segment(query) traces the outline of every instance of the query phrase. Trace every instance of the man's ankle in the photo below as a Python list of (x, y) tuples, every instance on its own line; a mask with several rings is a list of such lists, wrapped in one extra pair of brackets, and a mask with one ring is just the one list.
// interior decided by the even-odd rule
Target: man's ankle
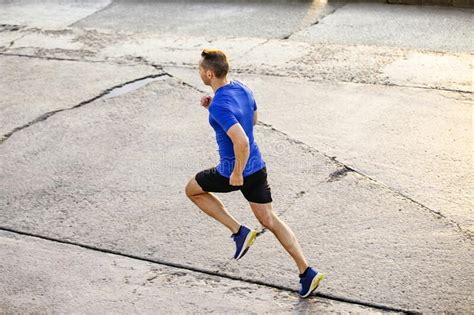
[(308, 272), (310, 268), (310, 266), (308, 266), (304, 271), (303, 273), (300, 273), (299, 277), (302, 278), (306, 277)]
[(242, 225), (240, 225), (238, 231), (232, 235), (236, 236), (239, 236), (242, 231)]

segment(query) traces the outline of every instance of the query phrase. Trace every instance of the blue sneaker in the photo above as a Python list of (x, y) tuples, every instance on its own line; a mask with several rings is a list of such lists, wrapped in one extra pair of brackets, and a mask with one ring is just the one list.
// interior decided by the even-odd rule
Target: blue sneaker
[(323, 274), (317, 272), (314, 268), (310, 267), (309, 266), (305, 272), (305, 276), (303, 278), (300, 274), (300, 282), (302, 286), (301, 290), (299, 292), (300, 296), (304, 298), (308, 297), (319, 285), (320, 281), (324, 278)]
[(237, 234), (232, 234), (231, 238), (233, 239), (236, 245), (236, 251), (234, 257), (237, 260), (241, 258), (245, 255), (249, 248), (253, 243), (256, 237), (257, 233), (256, 231), (248, 228), (242, 225), (241, 224), (240, 234), (236, 235)]

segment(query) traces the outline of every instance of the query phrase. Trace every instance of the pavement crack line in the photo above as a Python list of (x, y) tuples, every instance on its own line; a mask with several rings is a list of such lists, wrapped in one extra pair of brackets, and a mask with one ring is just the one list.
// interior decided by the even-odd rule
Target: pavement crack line
[(76, 24), (94, 15), (107, 9), (114, 4), (114, 2), (113, 0), (109, 0), (111, 1), (105, 6), (104, 7), (97, 10), (86, 16), (81, 18), (78, 20), (74, 22), (69, 25), (68, 26), (68, 27), (72, 27)]
[[(292, 32), (280, 38), (282, 40), (286, 40), (290, 39), (290, 37), (299, 32), (305, 29), (313, 26), (318, 24), (324, 19), (329, 16), (333, 14), (339, 9), (348, 4), (346, 3), (345, 3), (340, 6), (335, 7), (333, 10), (329, 11), (325, 14), (318, 17), (317, 20), (313, 21), (307, 21), (308, 19), (309, 18), (305, 17), (303, 19), (302, 25)], [(321, 5), (315, 1), (308, 10), (308, 12), (307, 16), (310, 16), (313, 11), (317, 11), (317, 10)]]
[[(309, 77), (291, 76), (275, 73), (270, 73), (254, 71), (247, 71), (244, 69), (234, 68), (235, 72), (240, 74), (255, 75), (269, 76), (287, 78), (296, 78), (305, 79), (309, 82), (322, 83), (347, 83), (361, 85), (383, 86), (386, 87), (395, 87), (408, 88), (428, 90), (439, 91), (453, 92), (461, 94), (461, 96), (465, 99), (469, 97), (462, 95), (465, 94), (473, 94), (473, 91), (468, 90), (456, 89), (441, 87), (431, 87), (419, 85), (408, 85), (392, 83), (388, 83), (366, 82), (367, 81), (362, 82), (350, 80), (336, 79), (327, 80), (323, 79), (318, 79)], [(176, 65), (171, 67), (181, 68), (181, 67)], [(182, 68), (190, 68), (184, 66)]]
[(188, 87), (200, 93), (208, 94), (206, 93), (209, 93), (205, 91), (198, 88), (193, 85), (188, 83), (181, 79), (173, 75), (162, 68), (161, 67), (161, 71), (163, 71), (165, 75), (166, 75), (171, 78), (172, 78), (180, 84), (184, 86)]
[[(98, 252), (129, 258), (141, 261), (165, 266), (213, 276), (267, 287), (284, 291), (295, 292), (298, 291), (290, 287), (270, 283), (258, 280), (232, 275), (233, 274), (222, 273), (188, 265), (181, 264), (165, 260), (148, 258), (133, 254), (124, 253), (117, 250), (108, 249), (86, 244), (47, 236), (18, 230), (11, 228), (0, 226), (0, 231), (8, 232), (21, 235), (58, 243), (75, 246)], [(398, 312), (406, 314), (421, 314), (420, 312), (416, 311), (389, 306), (376, 303), (367, 302), (360, 300), (338, 296), (336, 295), (317, 292), (311, 296), (319, 297), (340, 302), (358, 305), (377, 309), (385, 311)]]
[(7, 50), (11, 48), (16, 42), (17, 41), (21, 40), (23, 38), (29, 34), (24, 33), (26, 34), (23, 34), (20, 36), (12, 40), (6, 48), (5, 46), (5, 50)]
[(322, 16), (316, 21), (312, 25), (320, 23), (322, 20), (333, 14), (338, 10), (342, 8), (348, 4), (349, 3), (345, 3), (338, 7), (335, 7), (334, 10), (330, 11), (326, 14)]
[(72, 110), (81, 107), (90, 103), (107, 95), (113, 91), (120, 88), (124, 87), (126, 85), (134, 83), (138, 81), (155, 78), (167, 75), (166, 73), (155, 74), (149, 75), (135, 79), (116, 85), (105, 90), (99, 94), (72, 107), (68, 108), (64, 108), (47, 112), (38, 117), (24, 125), (15, 128), (11, 131), (4, 135), (0, 139), (0, 145), (2, 144), (10, 137), (15, 133), (31, 126), (39, 122), (45, 121), (50, 117), (60, 112)]
[[(445, 91), (450, 92), (454, 92), (460, 94), (464, 99), (468, 99), (468, 97), (466, 97), (462, 94), (473, 94), (473, 91), (467, 90), (456, 89), (446, 88), (433, 88), (425, 86), (415, 85), (407, 85), (391, 83), (382, 84), (374, 83), (362, 83), (350, 81), (340, 81), (343, 82), (350, 82), (360, 84), (380, 85), (387, 86), (391, 86), (407, 88), (414, 88), (428, 90)], [(441, 95), (445, 97), (447, 96)]]
[[(335, 171), (330, 174), (327, 180), (327, 182), (331, 182), (339, 180), (343, 177), (347, 175), (348, 172), (353, 172), (353, 170), (344, 165), (343, 167)], [(331, 159), (334, 160), (336, 159), (332, 157)]]
[(235, 59), (239, 60), (242, 60), (245, 56), (258, 47), (262, 46), (269, 42), (272, 39), (268, 39), (252, 47), (246, 51), (240, 56), (237, 58)]
[(0, 32), (14, 32), (23, 30), (26, 26), (27, 25), (11, 24), (0, 24)]
[(123, 63), (115, 62), (117, 63), (107, 61), (99, 60), (93, 60), (69, 58), (58, 57), (44, 56), (40, 56), (24, 54), (17, 54), (5, 52), (0, 52), (0, 56), (20, 57), (21, 58), (39, 59), (46, 60), (67, 61), (77, 62), (96, 63), (112, 64), (119, 65), (127, 65), (131, 66), (138, 65), (140, 64), (131, 64)]
[[(144, 65), (152, 67), (156, 70), (163, 72), (163, 65), (159, 65), (151, 62), (142, 56), (138, 56), (133, 59), (137, 61), (136, 63), (123, 62), (119, 61), (114, 62), (103, 60), (80, 59), (72, 58), (56, 57), (46, 56), (42, 56), (23, 54), (19, 54), (9, 53), (5, 51), (0, 52), (0, 56), (5, 56), (25, 58), (34, 59), (51, 60), (60, 61), (83, 62), (88, 63), (99, 63), (112, 65), (123, 66), (135, 66)], [(168, 73), (167, 74), (168, 76), (172, 76)]]

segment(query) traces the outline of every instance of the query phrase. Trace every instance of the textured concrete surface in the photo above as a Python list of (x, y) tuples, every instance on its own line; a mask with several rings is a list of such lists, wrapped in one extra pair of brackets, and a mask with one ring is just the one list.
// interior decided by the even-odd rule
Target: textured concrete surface
[[(365, 4), (279, 3), (193, 2), (66, 2), (10, 1), (0, 3), (0, 50), (2, 133), (14, 131), (0, 143), (0, 227), (14, 232), (1, 233), (0, 264), (0, 299), (11, 312), (67, 312), (81, 306), (86, 313), (104, 312), (145, 313), (156, 311), (149, 307), (163, 304), (163, 311), (206, 312), (311, 313), (379, 312), (391, 308), (404, 311), (468, 313), (474, 308), (472, 230), (472, 52), (470, 10), (463, 9)], [(195, 67), (202, 47), (223, 48), (231, 58), (232, 77), (242, 79), (254, 89), (261, 113), (255, 136), (267, 162), (276, 212), (294, 229), (310, 262), (327, 276), (318, 294), (303, 303), (290, 291), (298, 289), (296, 267), (269, 231), (260, 235), (247, 257), (238, 263), (230, 259), (234, 248), (225, 229), (204, 215), (184, 195), (184, 183), (199, 170), (216, 165), (216, 144), (204, 110), (197, 104), (202, 95), (211, 91), (200, 83)], [(240, 193), (219, 195), (238, 220), (261, 230)], [(115, 252), (116, 256), (71, 245), (61, 245), (47, 237)], [(433, 37), (415, 37), (431, 28)], [(44, 237), (20, 236), (22, 231)], [(228, 17), (216, 22), (215, 13)], [(156, 19), (168, 12), (175, 16)], [(100, 293), (104, 300), (93, 299)]]
[[(228, 260), (232, 252), (228, 232), (198, 211), (184, 196), (184, 183), (197, 171), (214, 165), (216, 147), (204, 110), (197, 104), (200, 94), (191, 88), (181, 86), (173, 78), (164, 78), (140, 89), (116, 98), (101, 99), (71, 111), (58, 113), (42, 123), (33, 125), (15, 134), (4, 143), (0, 155), (3, 167), (0, 205), (4, 210), (0, 221), (12, 228), (149, 257), (289, 287), (296, 289), (298, 284), (295, 267), (270, 233), (263, 234), (246, 260), (238, 264)], [(351, 172), (342, 177), (330, 176), (342, 167), (327, 157), (262, 125), (257, 130), (256, 137), (268, 164), (270, 182), (274, 188), (274, 208), (295, 230), (310, 260), (329, 277), (320, 292), (391, 306), (427, 311), (442, 309), (465, 311), (469, 308), (473, 270), (469, 266), (456, 270), (445, 262), (451, 258), (457, 261), (470, 261), (474, 258), (470, 246), (470, 241), (446, 221), (382, 185)], [(221, 195), (223, 200), (242, 222), (259, 227), (239, 193)], [(444, 294), (448, 285), (454, 293), (450, 299), (432, 300), (433, 296)], [(365, 272), (355, 272), (363, 264)]]
[(82, 102), (95, 97), (106, 90), (123, 83), (150, 75), (160, 73), (151, 66), (123, 66), (112, 64), (69, 61), (45, 60), (11, 56), (5, 56), (0, 59), (0, 67), (2, 71), (0, 78), (0, 89), (3, 95), (0, 99), (0, 135), (4, 135), (12, 131), (15, 127), (25, 125), (45, 113), (72, 107)]
[(0, 1), (0, 21), (4, 24), (14, 24), (27, 25), (31, 27), (65, 27), (102, 9), (108, 6), (113, 1), (107, 0), (97, 0), (69, 1), (51, 0), (47, 1), (25, 0), (20, 1)]
[(317, 42), (327, 42), (343, 44), (354, 44), (379, 45), (443, 51), (466, 52), (472, 52), (473, 44), (471, 35), (474, 30), (474, 26), (472, 22), (473, 14), (472, 9), (456, 9), (432, 6), (425, 7), (417, 6), (391, 5), (376, 3), (349, 3), (335, 13), (325, 18), (321, 23), (305, 29), (292, 37)]
[[(268, 287), (170, 267), (111, 254), (94, 251), (75, 246), (62, 244), (0, 231), (0, 249), (5, 256), (0, 267), (0, 293), (2, 297), (0, 304), (0, 311), (8, 313), (71, 313), (92, 314), (101, 309), (114, 313), (195, 313), (214, 312), (218, 304), (219, 311), (227, 314), (256, 313), (299, 313), (304, 314), (337, 312), (341, 314), (361, 313), (368, 314), (390, 313), (362, 306), (334, 301), (325, 298), (304, 300), (292, 293)], [(77, 288), (81, 288), (81, 292), (77, 295)], [(24, 286), (27, 281), (30, 285)]]
[[(416, 52), (412, 52), (405, 57), (407, 58), (397, 60), (392, 63), (385, 66), (382, 73), (389, 78), (390, 82), (396, 85), (403, 85), (427, 87), (432, 87), (440, 89), (449, 89), (469, 92), (473, 92), (473, 67), (472, 62), (473, 58), (472, 54), (466, 54), (450, 55)], [(428, 77), (424, 73), (432, 74)]]

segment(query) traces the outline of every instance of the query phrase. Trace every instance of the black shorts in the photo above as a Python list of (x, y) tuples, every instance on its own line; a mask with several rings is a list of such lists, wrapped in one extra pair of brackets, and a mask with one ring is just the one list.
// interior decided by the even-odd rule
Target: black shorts
[(240, 190), (246, 199), (251, 202), (258, 203), (268, 203), (272, 202), (271, 191), (267, 181), (267, 176), (266, 167), (250, 175), (244, 177), (244, 182), (243, 186), (231, 186), (229, 183), (229, 178), (221, 175), (214, 166), (213, 168), (207, 169), (200, 172), (195, 175), (195, 179), (204, 191), (211, 192), (223, 193)]

